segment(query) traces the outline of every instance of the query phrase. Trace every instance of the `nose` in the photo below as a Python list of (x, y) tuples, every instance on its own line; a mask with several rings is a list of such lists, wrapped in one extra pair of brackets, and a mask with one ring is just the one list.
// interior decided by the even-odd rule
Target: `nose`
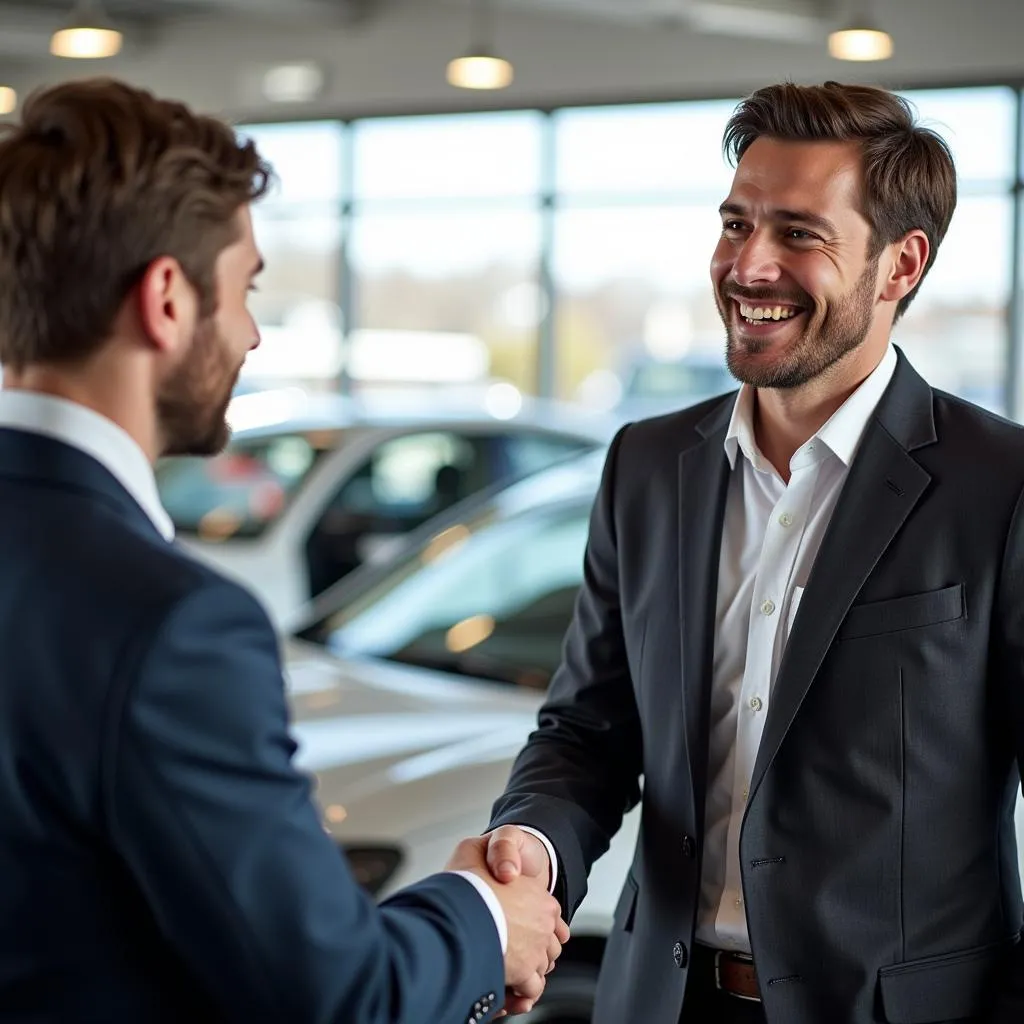
[(732, 277), (736, 283), (744, 286), (773, 283), (777, 282), (781, 277), (776, 248), (771, 239), (764, 233), (755, 230), (746, 238), (741, 247), (736, 253), (731, 272)]

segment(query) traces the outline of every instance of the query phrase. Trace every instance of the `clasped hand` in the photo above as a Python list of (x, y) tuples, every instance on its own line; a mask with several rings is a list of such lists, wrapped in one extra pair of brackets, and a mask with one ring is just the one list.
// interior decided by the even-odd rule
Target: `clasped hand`
[(559, 903), (548, 893), (551, 867), (545, 845), (536, 837), (514, 826), (504, 826), (487, 835), (463, 840), (446, 867), (450, 869), (471, 871), (488, 884), (497, 897), (504, 912), (508, 929), (508, 943), (505, 959), (506, 1001), (501, 1016), (529, 1012), (543, 992), (547, 975), (553, 968), (569, 935), (568, 926), (561, 920)]

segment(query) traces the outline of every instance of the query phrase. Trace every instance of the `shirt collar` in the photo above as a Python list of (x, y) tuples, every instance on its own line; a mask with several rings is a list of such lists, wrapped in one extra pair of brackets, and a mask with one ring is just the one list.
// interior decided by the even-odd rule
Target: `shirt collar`
[[(895, 371), (897, 360), (895, 349), (890, 342), (878, 365), (810, 440), (817, 440), (826, 446), (848, 468), (851, 464), (868, 423)], [(757, 447), (753, 429), (754, 389), (747, 384), (743, 384), (736, 398), (725, 440), (725, 452), (731, 468), (735, 468), (737, 452), (741, 451), (756, 470), (768, 471), (772, 468)]]
[(169, 541), (175, 537), (173, 523), (161, 503), (152, 466), (141, 448), (129, 434), (111, 420), (80, 404), (58, 397), (20, 390), (0, 390), (0, 426), (13, 428), (54, 438), (93, 457), (115, 477), (148, 516), (162, 536)]

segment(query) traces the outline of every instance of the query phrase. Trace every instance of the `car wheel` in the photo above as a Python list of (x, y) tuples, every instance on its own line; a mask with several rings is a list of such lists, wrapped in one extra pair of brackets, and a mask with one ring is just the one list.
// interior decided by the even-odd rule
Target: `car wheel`
[(548, 978), (544, 994), (532, 1011), (515, 1019), (522, 1024), (587, 1024), (591, 1021), (598, 976), (597, 965), (577, 962), (558, 965)]

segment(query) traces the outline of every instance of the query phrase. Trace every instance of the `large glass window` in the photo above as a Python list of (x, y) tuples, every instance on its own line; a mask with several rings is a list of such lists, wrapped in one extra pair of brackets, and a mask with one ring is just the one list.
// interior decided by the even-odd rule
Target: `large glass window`
[(731, 379), (723, 368), (723, 333), (710, 289), (708, 267), (719, 229), (717, 207), (729, 190), (732, 171), (722, 155), (722, 134), (734, 101), (565, 110), (555, 116), (557, 211), (554, 224), (553, 269), (555, 300), (556, 387), (558, 396), (601, 408), (616, 407), (630, 417), (690, 403), (729, 387)]
[(959, 204), (934, 264), (893, 338), (930, 383), (995, 411), (1005, 413), (1009, 359), (1008, 319), (1013, 261), (1013, 198), (1016, 96), (1009, 88), (917, 90), (905, 93), (926, 125), (938, 132), (950, 146), (958, 171)]
[(339, 303), (340, 255), (342, 240), (341, 202), (345, 189), (342, 125), (332, 122), (246, 126), (239, 132), (252, 139), (275, 169), (275, 181), (268, 196), (253, 207), (254, 231), (266, 265), (250, 303), (261, 332), (261, 346), (248, 356), (242, 381), (253, 388), (295, 383), (314, 389), (334, 390), (340, 373), (345, 323)]
[(376, 386), (511, 383), (526, 393), (537, 390), (538, 328), (543, 309), (538, 280), (541, 251), (541, 223), (536, 199), (541, 185), (542, 117), (533, 111), (368, 120), (354, 126), (354, 216), (350, 255), (359, 322), (351, 339), (351, 385), (358, 390)]
[[(254, 210), (268, 269), (254, 302), (264, 343), (250, 358), (245, 375), (257, 385), (295, 379), (312, 386), (352, 388), (486, 386), (497, 381), (633, 416), (698, 400), (732, 385), (723, 365), (723, 333), (712, 298), (708, 266), (719, 228), (715, 210), (729, 188), (732, 172), (721, 154), (722, 132), (736, 101), (722, 100), (425, 116), (245, 127), (276, 166), (281, 185)], [(1008, 86), (905, 91), (923, 119), (947, 140), (957, 162), (961, 202), (933, 269), (894, 337), (932, 384), (1019, 418), (1021, 402), (1007, 407), (1007, 395), (1024, 393), (1024, 380), (1008, 382), (1011, 346), (1024, 344), (1012, 297), (1021, 291), (1023, 233), (1012, 228), (1022, 217), (1024, 167), (1018, 167), (1020, 92)]]

